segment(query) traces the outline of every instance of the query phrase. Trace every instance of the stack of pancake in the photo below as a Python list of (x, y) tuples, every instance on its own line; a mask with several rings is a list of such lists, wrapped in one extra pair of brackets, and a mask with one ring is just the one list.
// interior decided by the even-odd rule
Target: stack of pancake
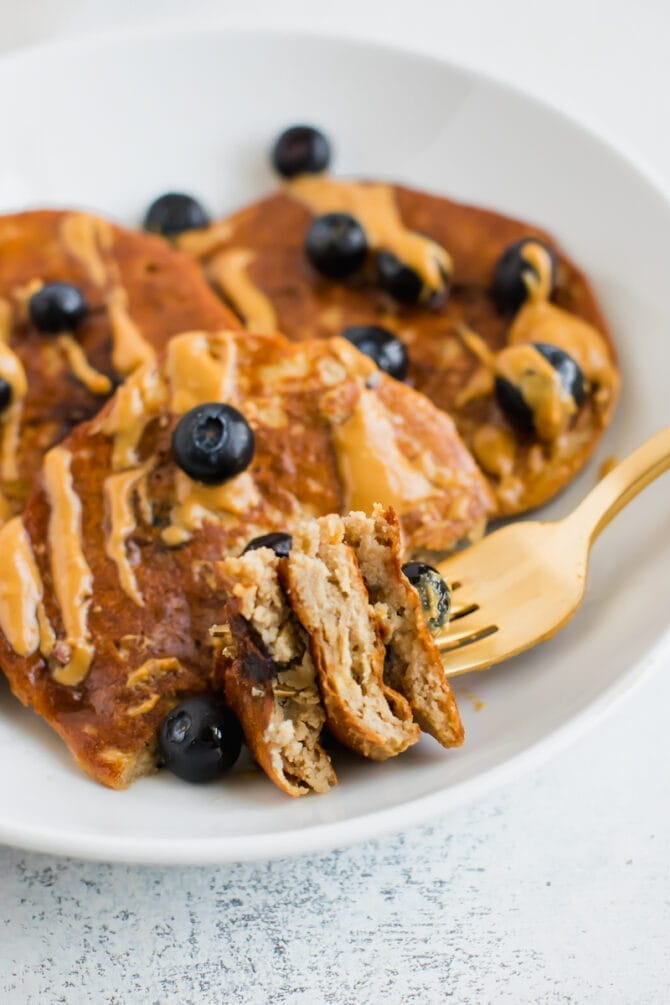
[[(254, 757), (276, 784), (292, 795), (328, 789), (336, 780), (330, 754), (320, 742), (323, 726), (341, 744), (373, 760), (397, 755), (427, 731), (447, 748), (463, 742), (462, 725), (416, 590), (401, 571), (404, 560), (447, 552), (482, 535), (488, 520), (538, 507), (569, 482), (590, 456), (615, 407), (620, 379), (608, 331), (588, 281), (545, 233), (499, 215), (396, 186), (336, 181), (323, 173), (302, 173), (288, 180), (279, 192), (218, 222), (161, 236), (126, 229), (83, 212), (35, 211), (0, 217), (0, 664), (15, 695), (51, 723), (86, 773), (118, 789), (161, 764), (160, 729), (185, 699), (214, 695), (236, 714)], [(248, 426), (250, 447), (243, 467), (219, 479), (195, 475), (177, 449), (176, 429), (211, 438), (214, 419), (197, 410), (223, 403)], [(364, 264), (351, 276), (326, 276), (304, 250), (312, 224), (329, 214), (347, 214), (361, 224), (368, 242)], [(526, 290), (513, 310), (496, 289), (502, 258), (512, 247), (525, 263)], [(401, 344), (407, 364), (399, 374), (359, 350), (373, 327)], [(53, 283), (75, 288), (85, 305), (69, 329), (48, 311)], [(581, 383), (570, 398), (562, 370), (546, 346), (574, 360)], [(287, 553), (248, 544), (266, 534), (292, 535)], [(383, 278), (391, 269), (401, 276), (395, 287)]]

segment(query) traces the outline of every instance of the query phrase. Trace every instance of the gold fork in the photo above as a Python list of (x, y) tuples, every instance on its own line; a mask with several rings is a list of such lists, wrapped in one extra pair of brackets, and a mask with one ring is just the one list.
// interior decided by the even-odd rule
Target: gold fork
[(550, 638), (568, 622), (581, 603), (585, 590), (590, 549), (595, 539), (613, 518), (643, 489), (670, 467), (670, 426), (648, 440), (605, 476), (569, 516), (556, 522), (525, 521), (511, 524), (493, 533), (468, 549), (452, 556), (437, 567), (456, 594), (473, 600), (454, 605), (450, 622), (437, 639), (447, 674), (453, 676), (490, 667)]

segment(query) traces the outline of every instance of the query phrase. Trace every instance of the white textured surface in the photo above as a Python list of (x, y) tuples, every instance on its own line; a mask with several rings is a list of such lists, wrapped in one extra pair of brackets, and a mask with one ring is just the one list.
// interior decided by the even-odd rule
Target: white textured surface
[[(666, 1003), (670, 982), (670, 735), (667, 727), (670, 679), (660, 672), (590, 735), (552, 765), (469, 810), (455, 813), (431, 827), (345, 851), (288, 862), (201, 870), (163, 870), (81, 864), (0, 848), (0, 1002), (218, 1002), (359, 1005), (381, 1002), (536, 1003)], [(248, 0), (233, 16), (230, 4), (190, 0), (188, 18), (227, 16), (233, 23), (317, 27), (412, 44), (498, 74), (567, 109), (643, 156), (670, 189), (670, 138), (667, 131), (670, 13), (666, 4), (563, 0), (562, 5), (474, 0), (460, 7), (421, 0), (383, 5), (342, 0), (336, 5)], [(176, 0), (136, 0), (135, 4), (66, 0), (5, 0), (0, 6), (0, 49), (48, 34), (184, 15), (184, 5)]]

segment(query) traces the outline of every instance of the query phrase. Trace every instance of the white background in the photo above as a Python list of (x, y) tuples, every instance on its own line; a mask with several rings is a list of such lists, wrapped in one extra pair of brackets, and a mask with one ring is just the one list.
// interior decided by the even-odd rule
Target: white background
[[(346, 851), (257, 866), (170, 870), (84, 864), (0, 848), (0, 1002), (182, 1002), (320, 1005), (366, 1005), (370, 1003), (590, 1003), (643, 1005), (670, 1002), (670, 666), (662, 668), (603, 723), (556, 762), (477, 805), (422, 828)], [(0, 0), (0, 51), (44, 37), (109, 29), (157, 20), (296, 27), (388, 41), (442, 55), (517, 84), (573, 114), (640, 160), (670, 193), (670, 5), (665, 1), (475, 0), (457, 4), (444, 0), (385, 1), (247, 0), (243, 5), (209, 0)], [(668, 594), (648, 601), (668, 605)], [(45, 101), (45, 114), (60, 114)]]

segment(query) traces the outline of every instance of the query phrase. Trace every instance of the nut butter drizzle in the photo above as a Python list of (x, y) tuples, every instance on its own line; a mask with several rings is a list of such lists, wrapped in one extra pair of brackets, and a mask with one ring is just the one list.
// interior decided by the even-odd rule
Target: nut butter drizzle
[(177, 473), (176, 483), (177, 503), (173, 508), (171, 515), (171, 524), (162, 531), (162, 539), (169, 547), (177, 546), (189, 540), (193, 532), (201, 527), (204, 522), (209, 520), (221, 523), (227, 514), (234, 516), (240, 516), (248, 513), (260, 503), (260, 495), (251, 474), (244, 472), (232, 479), (220, 485), (209, 486), (192, 480), (181, 471)]
[[(170, 389), (170, 411), (177, 416), (201, 404), (217, 401), (232, 402), (236, 384), (237, 346), (234, 334), (223, 332), (208, 336), (204, 333), (192, 332), (173, 338), (168, 345), (166, 367), (166, 374)], [(193, 531), (201, 527), (205, 520), (221, 520), (226, 514), (240, 515), (255, 507), (261, 499), (252, 477), (247, 471), (220, 485), (209, 486), (194, 481), (179, 470), (176, 479), (177, 504), (172, 508), (170, 525), (163, 530), (162, 538), (168, 546), (176, 546), (190, 539)]]
[[(98, 395), (108, 395), (112, 389), (112, 383), (108, 377), (97, 370), (89, 363), (81, 345), (71, 333), (61, 333), (56, 341), (67, 361), (75, 377), (92, 393)], [(33, 294), (39, 291), (44, 284), (40, 278), (35, 278), (24, 286), (15, 288), (13, 292), (14, 298), (18, 305), (21, 318), (27, 320), (28, 316), (28, 302)]]
[(53, 668), (53, 677), (58, 683), (74, 686), (82, 682), (88, 672), (94, 653), (87, 622), (92, 593), (93, 580), (91, 572), (83, 552), (82, 535), (82, 510), (81, 501), (75, 491), (71, 470), (71, 454), (64, 447), (56, 446), (45, 456), (43, 471), (45, 489), (51, 509), (48, 528), (48, 539), (51, 568), (55, 594), (60, 608), (68, 652), (67, 663)]
[(571, 418), (577, 412), (577, 406), (572, 396), (565, 388), (557, 371), (541, 353), (530, 343), (509, 346), (498, 354), (496, 362), (496, 373), (517, 387), (533, 413), (534, 425), (539, 438), (548, 442), (556, 440), (566, 428)]
[(565, 310), (549, 302), (552, 282), (552, 267), (550, 255), (540, 242), (528, 241), (524, 246), (522, 256), (530, 267), (523, 276), (528, 292), (528, 298), (515, 317), (508, 336), (508, 343), (512, 345), (534, 341), (547, 343), (558, 347), (570, 355), (579, 365), (587, 381), (595, 388), (594, 401), (599, 411), (606, 411), (616, 397), (620, 381), (605, 340), (594, 326)]
[(117, 471), (138, 466), (140, 462), (137, 453), (142, 436), (147, 426), (159, 413), (162, 406), (166, 399), (166, 387), (154, 363), (147, 363), (132, 374), (116, 391), (110, 410), (94, 423), (93, 429), (113, 438), (112, 461), (112, 469)]
[(373, 390), (365, 386), (371, 375), (379, 374), (374, 364), (342, 339), (336, 339), (334, 346), (348, 373), (362, 381), (358, 397), (351, 410), (343, 416), (329, 416), (332, 431), (338, 469), (345, 493), (344, 505), (347, 510), (361, 510), (370, 513), (374, 504), (380, 502), (386, 506), (393, 506), (398, 514), (406, 513), (428, 498), (436, 495), (437, 491), (424, 474), (411, 464), (398, 447), (390, 415)]
[(237, 363), (237, 346), (233, 334), (222, 332), (211, 335), (201, 332), (189, 332), (172, 338), (167, 347), (166, 373), (170, 388), (170, 411), (180, 415), (200, 404), (230, 401), (234, 393)]
[(315, 215), (337, 212), (346, 212), (356, 218), (365, 231), (369, 246), (377, 250), (389, 251), (418, 274), (424, 282), (428, 295), (444, 286), (444, 276), (450, 276), (453, 270), (451, 257), (445, 249), (435, 242), (406, 228), (402, 221), (396, 202), (393, 186), (384, 184), (352, 182), (331, 178), (325, 175), (301, 175), (286, 184), (285, 191), (292, 197), (301, 202)]
[[(21, 417), (24, 399), (27, 392), (27, 380), (23, 365), (17, 354), (10, 347), (12, 324), (12, 308), (8, 301), (0, 298), (0, 375), (7, 383), (11, 389), (11, 401), (0, 417), (0, 475), (3, 482), (16, 481), (19, 476), (17, 458)], [(9, 507), (3, 496), (0, 516), (7, 518)]]
[(109, 377), (94, 368), (88, 361), (80, 343), (70, 334), (65, 333), (58, 336), (58, 343), (67, 359), (74, 376), (93, 394), (103, 396), (109, 395), (112, 390), (112, 383)]
[(113, 228), (106, 220), (86, 214), (71, 213), (66, 215), (61, 224), (61, 237), (66, 250), (86, 271), (92, 283), (105, 292), (105, 298), (113, 335), (112, 362), (118, 373), (125, 376), (155, 357), (154, 349), (144, 338), (129, 313), (127, 292), (121, 283), (120, 272), (116, 263), (106, 260), (105, 253), (112, 249), (114, 238)]
[(592, 325), (553, 304), (543, 301), (531, 301), (522, 307), (514, 320), (508, 336), (510, 345), (517, 345), (533, 341), (547, 343), (558, 347), (570, 355), (579, 365), (586, 379), (594, 390), (594, 400), (597, 407), (606, 413), (616, 397), (620, 381), (605, 340)]
[(523, 280), (528, 292), (528, 298), (532, 301), (548, 301), (552, 291), (552, 262), (548, 250), (538, 241), (529, 240), (523, 246), (521, 257), (528, 264), (529, 268), (523, 272)]
[[(173, 414), (180, 415), (198, 405), (214, 401), (232, 401), (236, 383), (237, 347), (234, 334), (225, 332), (209, 335), (202, 332), (189, 332), (174, 337), (168, 344), (164, 378), (154, 364), (148, 363), (137, 371), (117, 390), (111, 409), (97, 425), (97, 430), (113, 438), (112, 466), (115, 472), (140, 469), (138, 449), (145, 427), (167, 406)], [(220, 486), (207, 486), (194, 481), (181, 472), (176, 473), (177, 500), (171, 514), (171, 524), (162, 531), (163, 540), (170, 546), (182, 545), (206, 519), (221, 519), (225, 514), (238, 515), (246, 512), (259, 503), (259, 495), (252, 477), (246, 472)], [(118, 523), (124, 527), (123, 541), (107, 542), (108, 553), (113, 548), (121, 578), (127, 558), (123, 552), (125, 541), (134, 528), (132, 509)], [(144, 481), (140, 480), (133, 485), (141, 500)]]
[(43, 602), (43, 584), (35, 561), (30, 539), (21, 519), (18, 515), (7, 522), (0, 530), (0, 553), (3, 557), (3, 573), (0, 579), (0, 628), (14, 651), (21, 656), (30, 656), (39, 649), (46, 658), (51, 652), (55, 641), (53, 631), (45, 613)]
[(126, 541), (136, 528), (136, 520), (133, 505), (133, 496), (140, 493), (140, 483), (146, 479), (150, 467), (149, 463), (137, 468), (109, 475), (105, 480), (103, 489), (109, 528), (106, 536), (105, 547), (107, 556), (116, 564), (122, 589), (138, 606), (145, 606), (127, 551)]
[(206, 270), (209, 279), (218, 287), (231, 303), (236, 312), (241, 316), (247, 329), (256, 333), (271, 333), (278, 330), (277, 316), (273, 306), (269, 299), (250, 278), (248, 271), (256, 256), (252, 251), (240, 247), (219, 252), (207, 263)]

